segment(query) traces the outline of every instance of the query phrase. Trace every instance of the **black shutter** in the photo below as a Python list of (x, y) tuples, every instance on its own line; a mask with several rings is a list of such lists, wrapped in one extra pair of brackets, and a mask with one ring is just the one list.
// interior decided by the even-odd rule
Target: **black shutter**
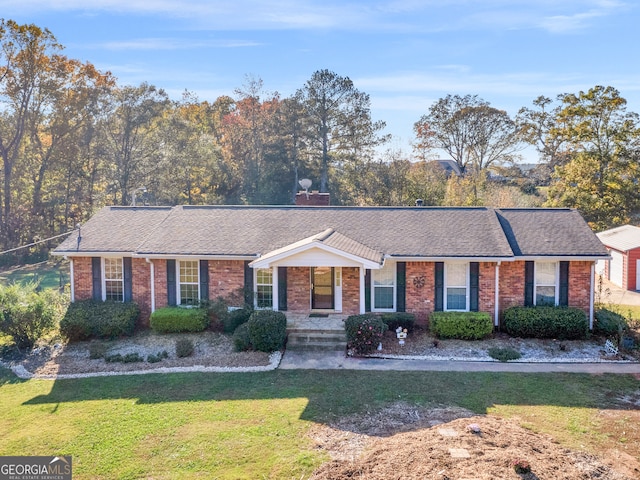
[(287, 311), (287, 267), (278, 267), (278, 311)]
[(444, 307), (444, 262), (435, 262), (435, 311), (443, 311)]
[(533, 306), (534, 304), (533, 298), (534, 286), (534, 261), (525, 261), (525, 281), (524, 304), (526, 306)]
[(365, 272), (365, 276), (364, 280), (365, 284), (365, 312), (371, 312), (371, 270), (366, 268)]
[(92, 257), (92, 296), (93, 300), (98, 301), (102, 301), (102, 284), (101, 261), (101, 257)]
[(470, 265), (470, 311), (476, 312), (479, 311), (479, 262), (471, 262)]
[(250, 261), (245, 261), (244, 266), (244, 300), (246, 305), (251, 307), (254, 305), (253, 298), (253, 269), (249, 265)]
[(569, 261), (560, 261), (559, 284), (559, 306), (568, 306), (569, 277)]
[(124, 292), (124, 302), (132, 302), (132, 257), (123, 257), (123, 270)]
[(199, 263), (200, 285), (200, 300), (204, 301), (209, 300), (209, 277), (208, 260), (200, 260)]
[(176, 281), (176, 262), (173, 258), (166, 261), (167, 273), (167, 302), (169, 306), (174, 306), (177, 304)]
[(406, 312), (406, 262), (398, 262), (396, 265), (397, 274), (396, 297), (396, 312)]

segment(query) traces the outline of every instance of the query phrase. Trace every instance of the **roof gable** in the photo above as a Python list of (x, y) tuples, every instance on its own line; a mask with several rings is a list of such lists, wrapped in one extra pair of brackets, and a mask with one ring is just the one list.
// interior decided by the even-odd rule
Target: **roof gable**
[(640, 248), (640, 227), (629, 225), (625, 225), (598, 233), (597, 236), (601, 241), (605, 245), (620, 251), (627, 251), (633, 249)]

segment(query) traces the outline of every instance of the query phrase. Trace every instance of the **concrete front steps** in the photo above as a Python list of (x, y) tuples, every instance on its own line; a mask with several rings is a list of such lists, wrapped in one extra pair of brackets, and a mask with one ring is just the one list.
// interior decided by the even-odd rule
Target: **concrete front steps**
[(301, 329), (288, 330), (287, 350), (303, 351), (342, 351), (346, 349), (346, 333), (342, 330)]

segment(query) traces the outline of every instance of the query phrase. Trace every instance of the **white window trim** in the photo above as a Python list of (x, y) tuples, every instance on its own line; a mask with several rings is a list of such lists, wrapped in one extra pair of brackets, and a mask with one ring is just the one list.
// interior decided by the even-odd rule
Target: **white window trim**
[(120, 279), (122, 286), (122, 302), (124, 302), (125, 293), (124, 276), (124, 266), (123, 257), (101, 257), (101, 277), (102, 301), (107, 301), (107, 296), (106, 285), (107, 281), (117, 281), (117, 279), (107, 279), (106, 274), (106, 268), (105, 261), (107, 258), (110, 260), (119, 260), (121, 268), (122, 274), (122, 279)]
[[(274, 300), (274, 269), (277, 269), (277, 267), (268, 267), (266, 268), (254, 268), (253, 273), (254, 297), (253, 302), (255, 310), (273, 310)], [(272, 290), (272, 294), (271, 307), (258, 307), (258, 285), (263, 286), (271, 286)], [(271, 272), (271, 284), (264, 283), (258, 284), (258, 270), (267, 270)]]
[[(391, 309), (375, 308), (375, 290), (376, 292), (375, 278), (376, 272), (379, 272), (381, 270), (371, 270), (371, 303), (370, 307), (372, 312), (396, 312), (397, 306), (397, 262), (389, 262), (384, 264), (384, 267), (390, 266), (388, 267), (393, 269), (393, 306)], [(388, 288), (390, 286), (380, 286)]]
[(200, 264), (199, 260), (177, 260), (176, 265), (176, 302), (177, 306), (190, 307), (194, 305), (183, 305), (181, 295), (181, 288), (180, 288), (182, 284), (189, 285), (193, 285), (193, 282), (180, 282), (180, 264), (183, 262), (196, 262), (197, 282), (194, 284), (197, 284), (197, 302), (201, 297), (200, 287), (201, 289), (200, 280)]
[[(535, 261), (534, 264), (533, 296), (533, 304), (537, 306), (537, 290), (538, 286), (543, 287), (547, 287), (554, 286), (554, 306), (559, 306), (559, 274), (560, 262), (556, 261)], [(542, 284), (538, 285), (537, 280), (537, 271), (539, 263), (555, 263), (555, 284)]]
[[(444, 262), (443, 285), (443, 311), (451, 311), (466, 312), (470, 311), (470, 262)], [(453, 264), (464, 264), (466, 267), (466, 285), (448, 285), (448, 267)], [(448, 306), (448, 299), (447, 288), (466, 288), (465, 297), (465, 309), (450, 309)]]

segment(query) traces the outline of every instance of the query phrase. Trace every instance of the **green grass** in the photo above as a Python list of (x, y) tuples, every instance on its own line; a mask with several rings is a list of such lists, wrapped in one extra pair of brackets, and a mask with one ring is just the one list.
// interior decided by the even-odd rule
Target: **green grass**
[[(609, 437), (600, 431), (601, 423), (589, 420), (604, 409), (625, 411), (612, 399), (611, 392), (632, 394), (640, 389), (640, 383), (631, 376), (560, 374), (516, 374), (439, 372), (281, 371), (239, 374), (161, 374), (52, 381), (20, 380), (4, 369), (0, 369), (0, 455), (73, 455), (75, 479), (194, 478), (230, 479), (281, 478), (306, 478), (327, 456), (315, 449), (305, 433), (313, 423), (326, 423), (338, 417), (375, 410), (398, 401), (424, 405), (457, 405), (477, 412), (524, 418), (522, 422), (535, 431), (554, 432), (560, 419), (567, 444), (583, 441), (587, 435), (598, 449)], [(627, 445), (638, 444), (627, 438)]]
[(59, 261), (49, 261), (0, 272), (0, 283), (21, 283), (23, 284), (31, 282), (39, 283), (42, 288), (58, 288), (70, 282), (69, 267), (67, 262)]

